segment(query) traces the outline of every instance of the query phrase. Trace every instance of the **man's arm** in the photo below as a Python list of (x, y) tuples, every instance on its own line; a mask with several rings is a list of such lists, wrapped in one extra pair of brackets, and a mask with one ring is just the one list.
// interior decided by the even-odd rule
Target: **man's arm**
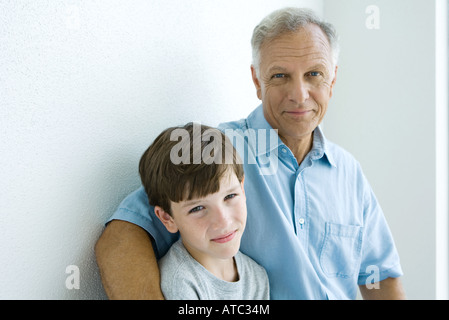
[(160, 275), (158, 266), (150, 238), (147, 232), (140, 227), (131, 223), (119, 220), (113, 220), (106, 227), (95, 247), (95, 251), (98, 265), (101, 273), (102, 282), (107, 295), (111, 299), (164, 299), (160, 286)]
[(401, 282), (400, 278), (388, 278), (379, 282), (379, 288), (377, 289), (375, 288), (369, 289), (364, 285), (359, 286), (361, 294), (364, 300), (402, 300), (406, 299), (405, 293)]

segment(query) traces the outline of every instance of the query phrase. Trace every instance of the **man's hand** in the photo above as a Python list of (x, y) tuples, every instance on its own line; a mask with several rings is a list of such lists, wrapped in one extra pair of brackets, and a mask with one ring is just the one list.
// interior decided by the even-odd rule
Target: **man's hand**
[(152, 246), (151, 240), (147, 232), (138, 226), (128, 222), (118, 220), (114, 220), (109, 223), (95, 246), (95, 251), (98, 265), (100, 269), (103, 285), (107, 295), (111, 299), (148, 299), (155, 300), (164, 298), (160, 288), (160, 275), (158, 266)]
[(405, 293), (401, 282), (400, 278), (388, 278), (379, 282), (379, 289), (374, 289), (376, 288), (369, 289), (364, 285), (359, 286), (361, 294), (364, 300), (402, 300), (406, 299)]

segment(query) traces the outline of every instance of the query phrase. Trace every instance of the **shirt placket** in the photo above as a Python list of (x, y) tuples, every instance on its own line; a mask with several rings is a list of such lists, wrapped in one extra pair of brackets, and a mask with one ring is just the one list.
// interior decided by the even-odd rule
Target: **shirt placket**
[(294, 218), (295, 228), (296, 234), (306, 252), (308, 253), (308, 230), (309, 232), (307, 205), (307, 200), (306, 183), (304, 175), (304, 170), (298, 170), (296, 174), (295, 187), (295, 195), (294, 214)]
[(307, 205), (307, 194), (306, 181), (304, 175), (305, 170), (312, 165), (312, 161), (308, 155), (299, 166), (297, 160), (289, 149), (284, 144), (280, 149), (279, 155), (283, 158), (285, 163), (292, 169), (295, 176), (294, 189), (292, 221), (296, 236), (297, 236), (304, 249), (308, 254), (308, 235), (309, 231)]

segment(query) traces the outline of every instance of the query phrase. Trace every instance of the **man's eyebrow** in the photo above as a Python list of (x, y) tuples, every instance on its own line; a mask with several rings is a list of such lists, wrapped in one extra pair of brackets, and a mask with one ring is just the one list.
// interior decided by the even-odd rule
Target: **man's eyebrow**
[(287, 69), (283, 67), (279, 66), (273, 66), (271, 67), (270, 67), (268, 71), (269, 73), (278, 72), (287, 72)]
[(326, 65), (322, 63), (317, 63), (319, 64), (316, 64), (308, 68), (308, 70), (315, 70), (319, 69), (317, 70), (325, 69), (327, 72), (327, 67)]

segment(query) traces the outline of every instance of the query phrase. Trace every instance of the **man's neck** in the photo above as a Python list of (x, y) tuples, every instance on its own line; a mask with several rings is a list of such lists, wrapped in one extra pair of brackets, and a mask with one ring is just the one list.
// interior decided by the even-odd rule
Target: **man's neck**
[(302, 162), (308, 153), (309, 153), (313, 146), (313, 131), (311, 134), (306, 137), (302, 138), (295, 138), (287, 137), (287, 138), (280, 136), (281, 139), (287, 147), (291, 150), (295, 157), (298, 163), (300, 166)]

